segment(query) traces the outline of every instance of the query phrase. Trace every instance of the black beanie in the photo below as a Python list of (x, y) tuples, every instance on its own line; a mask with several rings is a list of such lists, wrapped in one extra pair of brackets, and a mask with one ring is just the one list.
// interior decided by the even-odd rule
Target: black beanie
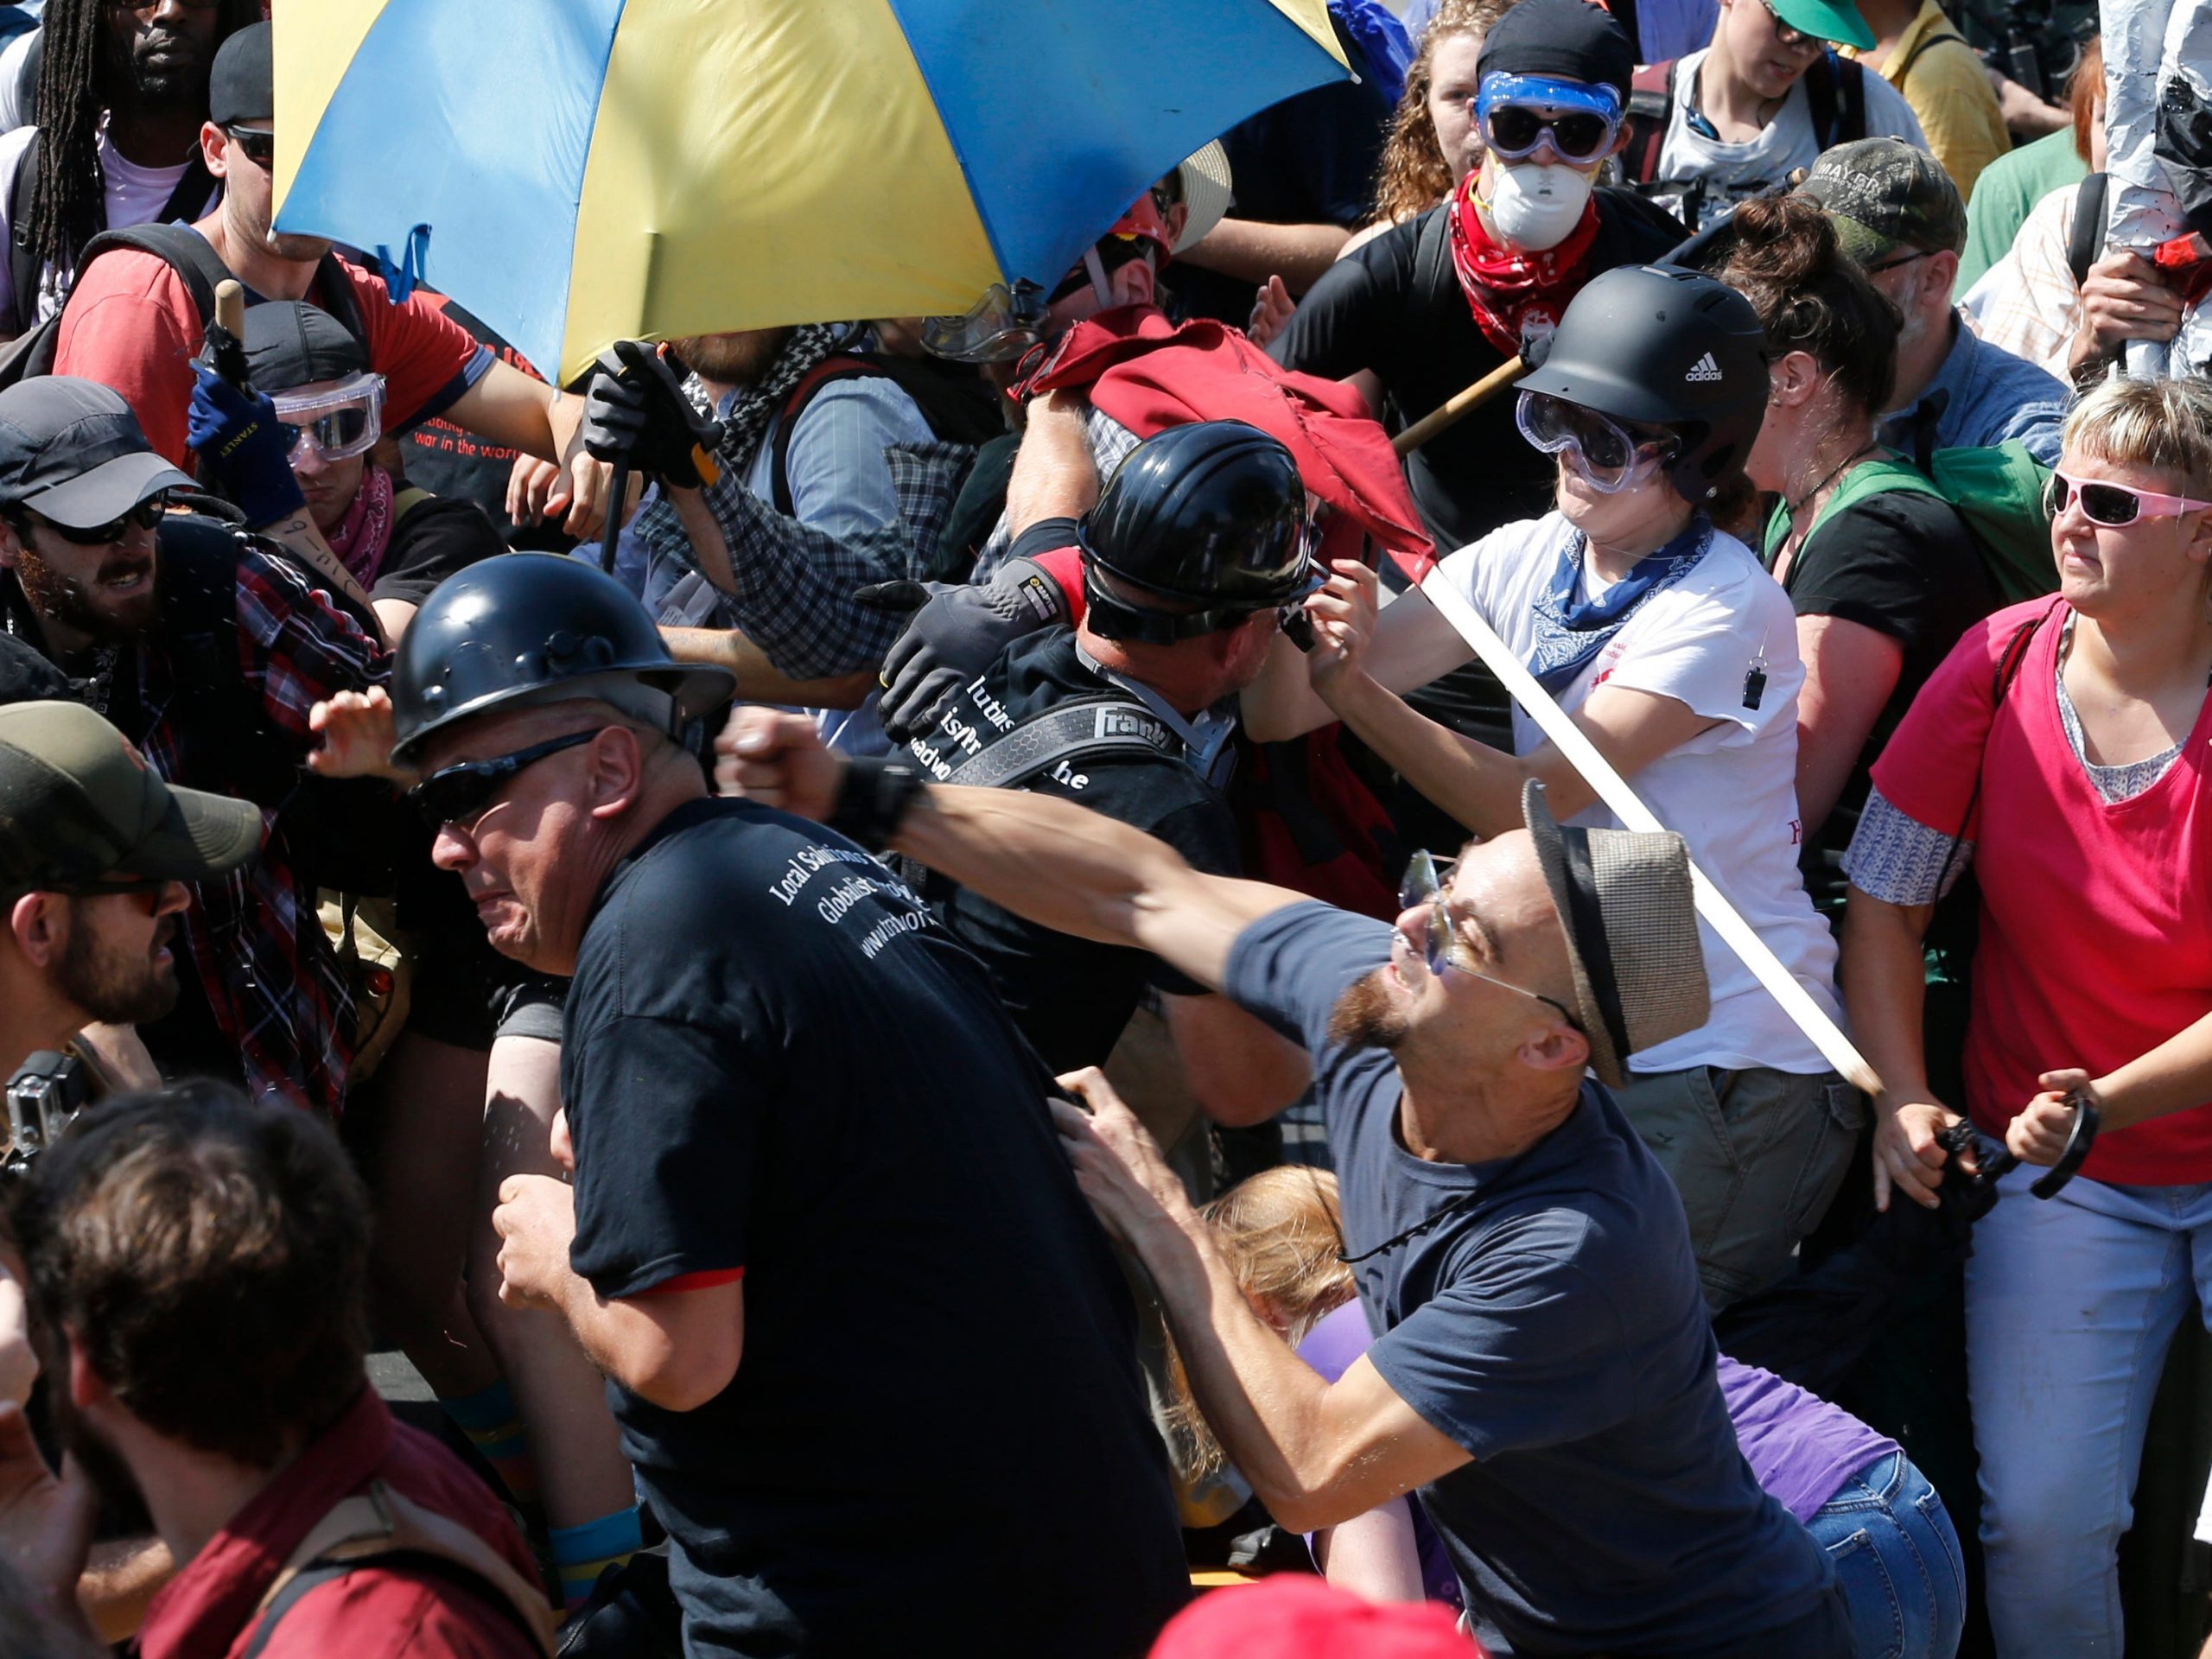
[(1478, 80), (1495, 73), (1539, 76), (1611, 86), (1626, 106), (1637, 53), (1634, 45), (1610, 11), (1589, 0), (1521, 0), (1492, 26), (1484, 39), (1478, 63)]

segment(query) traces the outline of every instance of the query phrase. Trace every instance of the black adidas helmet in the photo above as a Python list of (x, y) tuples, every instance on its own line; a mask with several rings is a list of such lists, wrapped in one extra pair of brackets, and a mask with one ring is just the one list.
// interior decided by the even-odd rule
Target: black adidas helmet
[[(1294, 460), (1283, 444), (1253, 425), (1216, 420), (1170, 428), (1138, 445), (1122, 462), (1079, 526), (1089, 626), (1103, 637), (1166, 644), (1230, 626), (1254, 613), (1289, 604), (1313, 588), (1310, 524), (1306, 493)], [(1157, 605), (1133, 604), (1102, 584), (1101, 575)]]
[(1518, 391), (1545, 394), (1637, 424), (1669, 428), (1681, 435), (1681, 448), (1667, 468), (1669, 480), (1687, 500), (1703, 504), (1742, 472), (1762, 423), (1769, 396), (1768, 353), (1763, 326), (1748, 300), (1709, 276), (1681, 268), (1618, 267), (1593, 277), (1575, 296), (1562, 316), (1541, 365), (1518, 382)]

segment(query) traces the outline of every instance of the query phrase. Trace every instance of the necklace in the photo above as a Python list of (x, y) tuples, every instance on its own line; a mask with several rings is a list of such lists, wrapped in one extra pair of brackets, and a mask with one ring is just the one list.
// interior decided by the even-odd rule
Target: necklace
[(1785, 501), (1786, 514), (1793, 522), (1800, 511), (1853, 464), (1878, 447), (1876, 442), (1870, 439), (1867, 442), (1847, 456), (1811, 488), (1795, 499)]
[(1340, 1250), (1337, 1253), (1337, 1261), (1346, 1265), (1357, 1264), (1380, 1255), (1427, 1232), (1475, 1202), (1482, 1194), (1478, 1192), (1469, 1192), (1446, 1201), (1427, 1217), (1370, 1249), (1354, 1255)]

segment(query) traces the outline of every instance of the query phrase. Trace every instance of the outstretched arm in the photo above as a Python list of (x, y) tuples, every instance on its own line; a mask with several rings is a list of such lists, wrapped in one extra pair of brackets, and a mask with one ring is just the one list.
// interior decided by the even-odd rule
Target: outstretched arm
[[(902, 816), (889, 845), (1026, 919), (1076, 937), (1147, 950), (1211, 990), (1222, 988), (1234, 940), (1253, 920), (1306, 899), (1300, 893), (1260, 883), (1201, 874), (1162, 841), (1073, 804), (1021, 791), (939, 785), (923, 788)], [(760, 707), (739, 709), (716, 742), (718, 781), (724, 791), (819, 820), (829, 819), (850, 763), (825, 747), (809, 720)]]

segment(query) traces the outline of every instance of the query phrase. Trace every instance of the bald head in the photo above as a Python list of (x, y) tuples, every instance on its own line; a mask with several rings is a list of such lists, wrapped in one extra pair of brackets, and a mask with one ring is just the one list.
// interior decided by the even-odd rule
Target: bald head
[(1481, 941), (1501, 977), (1573, 1007), (1575, 993), (1564, 926), (1536, 856), (1534, 840), (1524, 829), (1487, 841), (1471, 840), (1460, 849), (1446, 895), (1453, 925)]

